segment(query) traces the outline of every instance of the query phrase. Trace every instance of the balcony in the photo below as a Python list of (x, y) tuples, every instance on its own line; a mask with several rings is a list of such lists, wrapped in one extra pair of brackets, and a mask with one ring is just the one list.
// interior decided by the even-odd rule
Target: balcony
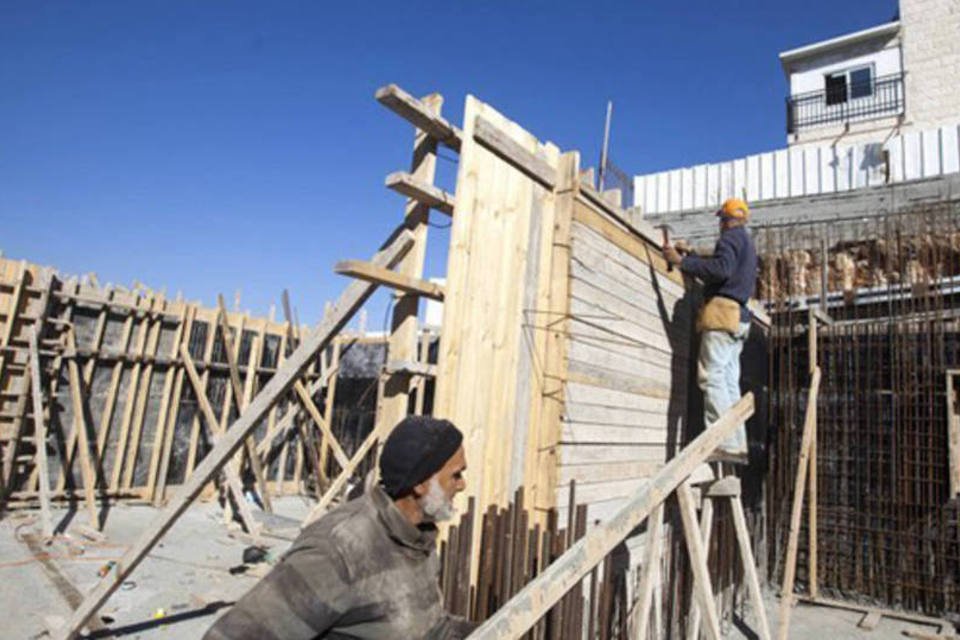
[(792, 134), (804, 129), (828, 124), (861, 121), (904, 113), (903, 73), (877, 77), (858, 78), (854, 74), (846, 78), (827, 77), (825, 90), (794, 95), (787, 98), (787, 133)]

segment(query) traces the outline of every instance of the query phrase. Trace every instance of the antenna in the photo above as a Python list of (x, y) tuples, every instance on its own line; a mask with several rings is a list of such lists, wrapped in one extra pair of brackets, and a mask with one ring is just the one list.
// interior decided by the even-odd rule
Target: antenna
[(605, 123), (603, 142), (601, 153), (598, 175), (598, 182), (597, 189), (602, 192), (604, 188), (604, 181), (606, 173), (606, 166), (608, 157), (609, 145), (609, 138), (612, 115), (612, 101), (608, 101)]

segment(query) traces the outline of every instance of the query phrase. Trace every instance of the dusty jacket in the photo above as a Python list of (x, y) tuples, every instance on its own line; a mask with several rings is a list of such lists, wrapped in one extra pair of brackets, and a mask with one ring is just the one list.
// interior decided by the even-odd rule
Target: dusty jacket
[(316, 638), (441, 639), (466, 637), (475, 625), (448, 614), (443, 609), (439, 587), (435, 528), (424, 530), (411, 525), (382, 490), (378, 486), (363, 496), (334, 510), (304, 530), (278, 565), (210, 629), (204, 640), (306, 640)]

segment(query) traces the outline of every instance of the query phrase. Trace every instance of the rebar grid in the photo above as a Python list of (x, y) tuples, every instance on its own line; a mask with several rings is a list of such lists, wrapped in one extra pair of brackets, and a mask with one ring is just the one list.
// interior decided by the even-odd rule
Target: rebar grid
[[(923, 206), (908, 213), (862, 221), (757, 229), (757, 243), (762, 255), (760, 292), (768, 300), (775, 321), (770, 334), (770, 423), (776, 427), (771, 434), (768, 507), (772, 579), (780, 578), (809, 377), (807, 370), (806, 308), (824, 298), (835, 325), (820, 329), (817, 354), (824, 375), (818, 402), (818, 571), (821, 590), (843, 597), (933, 614), (960, 610), (960, 508), (948, 485), (949, 451), (946, 389), (946, 370), (960, 366), (960, 327), (956, 320), (960, 297), (953, 286), (960, 271), (960, 205), (954, 202)], [(802, 588), (808, 577), (805, 517), (797, 575)]]

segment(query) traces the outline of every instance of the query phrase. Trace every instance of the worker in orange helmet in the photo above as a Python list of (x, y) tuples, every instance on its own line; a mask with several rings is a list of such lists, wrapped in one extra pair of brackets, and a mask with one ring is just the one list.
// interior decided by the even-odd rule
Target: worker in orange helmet
[[(704, 302), (697, 320), (697, 328), (701, 335), (698, 363), (698, 383), (704, 395), (704, 417), (707, 425), (712, 424), (740, 399), (740, 356), (749, 332), (751, 315), (746, 304), (756, 288), (757, 256), (753, 241), (746, 228), (750, 213), (747, 203), (742, 199), (732, 198), (725, 201), (715, 215), (719, 218), (720, 236), (711, 256), (696, 256), (684, 245), (664, 246), (664, 256), (672, 264), (678, 266), (684, 273), (701, 279), (704, 284)], [(748, 463), (749, 451), (745, 426), (741, 424), (732, 436), (717, 448), (714, 459), (741, 464)]]

